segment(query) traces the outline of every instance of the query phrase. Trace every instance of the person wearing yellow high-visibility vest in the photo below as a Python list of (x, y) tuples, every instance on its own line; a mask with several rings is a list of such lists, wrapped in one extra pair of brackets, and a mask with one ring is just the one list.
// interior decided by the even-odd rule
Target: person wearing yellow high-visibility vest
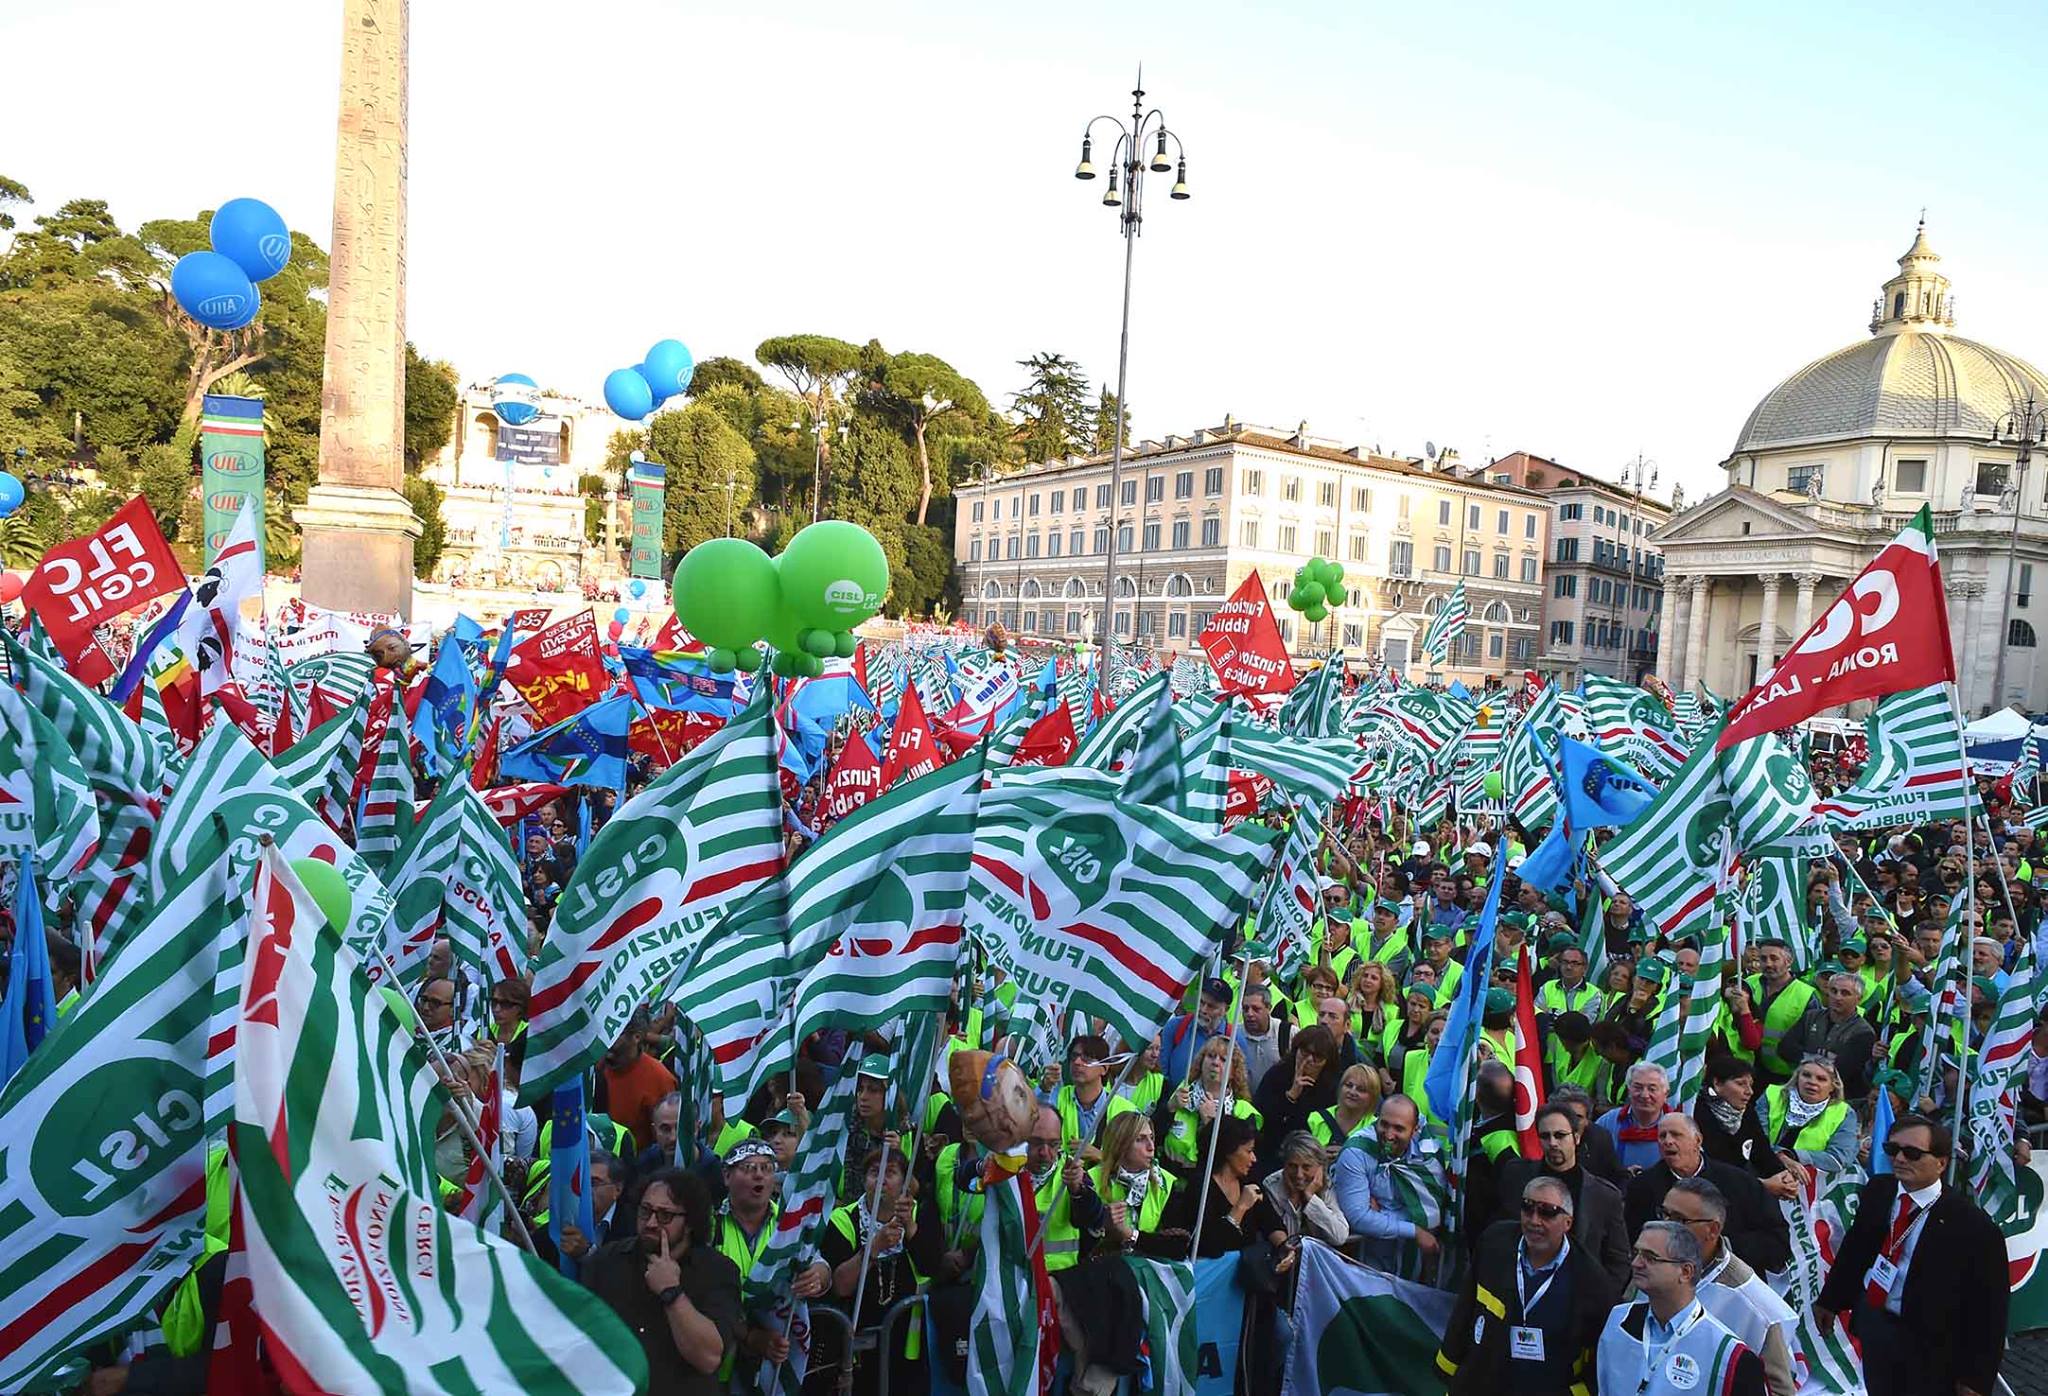
[[(834, 1211), (820, 1239), (820, 1255), (831, 1268), (831, 1293), (848, 1308), (859, 1290), (861, 1306), (852, 1319), (856, 1334), (876, 1327), (889, 1309), (916, 1289), (936, 1268), (940, 1238), (918, 1224), (906, 1161), (900, 1151), (876, 1140), (855, 1177), (861, 1181), (854, 1198)], [(922, 1324), (910, 1324), (902, 1344), (888, 1353), (891, 1389), (913, 1389), (922, 1350)], [(835, 1372), (844, 1359), (843, 1350), (827, 1354), (823, 1368), (814, 1353), (809, 1372)], [(873, 1389), (870, 1379), (856, 1369), (856, 1389)], [(864, 1255), (868, 1259), (865, 1288), (860, 1283)]]
[(1755, 1056), (1761, 1081), (1766, 1085), (1786, 1082), (1792, 1075), (1794, 1064), (1785, 1060), (1778, 1050), (1786, 1034), (1798, 1023), (1818, 997), (1812, 985), (1794, 976), (1789, 945), (1782, 938), (1769, 938), (1758, 941), (1758, 954), (1761, 972), (1745, 981), (1752, 1010), (1762, 1024), (1762, 1039)]
[(1465, 970), (1462, 964), (1450, 957), (1452, 929), (1445, 925), (1430, 925), (1423, 930), (1422, 947), (1424, 961), (1434, 970), (1436, 978), (1436, 1007), (1447, 1010), (1457, 995)]
[(1556, 952), (1552, 962), (1558, 977), (1545, 981), (1536, 991), (1535, 1012), (1553, 1017), (1570, 1012), (1582, 1014), (1590, 1020), (1603, 1016), (1605, 1008), (1604, 996), (1588, 979), (1588, 962), (1584, 950), (1575, 944), (1567, 944)]
[[(779, 1171), (773, 1146), (757, 1137), (739, 1141), (723, 1158), (722, 1165), (727, 1194), (713, 1216), (711, 1246), (733, 1263), (741, 1278), (743, 1299), (749, 1310), (738, 1347), (729, 1350), (717, 1376), (721, 1383), (730, 1381), (738, 1360), (782, 1362), (788, 1358), (788, 1344), (780, 1324), (764, 1321), (776, 1289), (754, 1285), (754, 1268), (774, 1234), (779, 1213), (777, 1194)], [(814, 1260), (790, 1281), (790, 1291), (794, 1298), (808, 1300), (822, 1294), (830, 1285), (830, 1268), (821, 1260)]]
[(1064, 1130), (1058, 1114), (1051, 1107), (1041, 1106), (1028, 1142), (1025, 1176), (1034, 1189), (1039, 1227), (1035, 1234), (1026, 1236), (1027, 1246), (1036, 1245), (1042, 1252), (1047, 1272), (1056, 1273), (1080, 1263), (1084, 1232), (1100, 1230), (1105, 1207), (1089, 1180), (1082, 1160), (1063, 1146)]
[[(1066, 1083), (1053, 1090), (1040, 1089), (1040, 1101), (1054, 1109), (1062, 1127), (1062, 1147), (1091, 1163), (1097, 1156), (1102, 1129), (1109, 1119), (1134, 1108), (1130, 1101), (1115, 1096), (1105, 1085), (1110, 1053), (1106, 1040), (1090, 1033), (1075, 1037), (1066, 1064)], [(1048, 1079), (1056, 1079), (1048, 1066)]]
[[(1114, 1255), (1124, 1252), (1150, 1253), (1147, 1240), (1158, 1232), (1168, 1199), (1177, 1184), (1172, 1176), (1157, 1166), (1153, 1122), (1146, 1116), (1129, 1113), (1111, 1122), (1104, 1135), (1102, 1160), (1093, 1171), (1094, 1189), (1104, 1205), (1098, 1254)], [(1181, 1238), (1177, 1257), (1185, 1258), (1186, 1240)], [(1176, 1258), (1170, 1244), (1160, 1254)]]
[(1164, 1127), (1164, 1141), (1159, 1151), (1163, 1163), (1185, 1181), (1198, 1173), (1201, 1152), (1219, 1108), (1230, 1115), (1252, 1121), (1256, 1128), (1261, 1118), (1249, 1099), (1250, 1091), (1242, 1052), (1231, 1041), (1218, 1035), (1204, 1044), (1191, 1065), (1190, 1077), (1156, 1108), (1155, 1125)]
[(1306, 1130), (1319, 1144), (1331, 1149), (1340, 1148), (1353, 1133), (1371, 1127), (1376, 1120), (1381, 1093), (1379, 1074), (1374, 1067), (1361, 1063), (1346, 1069), (1339, 1080), (1338, 1098), (1333, 1105), (1310, 1113)]
[(1763, 1118), (1765, 1133), (1780, 1158), (1797, 1174), (1809, 1170), (1829, 1175), (1855, 1165), (1859, 1139), (1859, 1123), (1843, 1095), (1841, 1079), (1831, 1059), (1814, 1055), (1799, 1063), (1791, 1083), (1768, 1087), (1754, 1107)]
[[(205, 1218), (202, 1254), (172, 1293), (164, 1309), (160, 1325), (168, 1352), (175, 1358), (187, 1358), (201, 1353), (207, 1329), (207, 1282), (201, 1278), (209, 1262), (229, 1248), (233, 1197), (225, 1142), (209, 1146), (205, 1168)], [(219, 1278), (212, 1278), (212, 1299), (217, 1310)]]

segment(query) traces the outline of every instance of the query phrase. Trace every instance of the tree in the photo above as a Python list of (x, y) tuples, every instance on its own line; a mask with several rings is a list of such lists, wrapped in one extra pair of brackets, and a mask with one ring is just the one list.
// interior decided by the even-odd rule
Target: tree
[[(1091, 451), (1096, 454), (1109, 454), (1118, 439), (1119, 402), (1116, 395), (1105, 386), (1101, 391), (1095, 414)], [(1121, 430), (1122, 444), (1127, 450), (1130, 444), (1130, 418), (1127, 407), (1123, 412)]]
[(1019, 419), (1015, 434), (1027, 462), (1049, 461), (1088, 446), (1093, 436), (1093, 413), (1087, 401), (1089, 386), (1087, 376), (1077, 363), (1055, 352), (1036, 354), (1018, 363), (1030, 375), (1026, 387), (1012, 395), (1011, 409)]
[(407, 474), (403, 481), (403, 492), (409, 506), (422, 523), (422, 532), (414, 545), (414, 564), (416, 578), (429, 579), (445, 548), (445, 523), (441, 510), (442, 492), (434, 482), (419, 474)]
[(738, 359), (722, 355), (712, 357), (696, 364), (686, 393), (693, 398), (702, 398), (716, 388), (727, 386), (736, 386), (754, 393), (765, 386), (764, 380), (754, 368)]
[(664, 572), (669, 560), (706, 539), (726, 536), (729, 513), (734, 533), (742, 531), (744, 512), (756, 498), (755, 455), (748, 442), (721, 414), (700, 402), (691, 402), (680, 411), (659, 413), (649, 425), (647, 455), (665, 469)]
[(987, 415), (988, 405), (979, 387), (942, 359), (928, 354), (906, 353), (891, 357), (882, 367), (876, 395), (881, 405), (900, 419), (911, 434), (920, 470), (920, 488), (913, 523), (925, 525), (933, 492), (933, 477), (926, 433), (949, 418), (970, 420)]
[[(831, 425), (831, 410), (842, 387), (862, 368), (862, 351), (846, 341), (822, 335), (799, 334), (766, 339), (756, 348), (756, 359), (780, 371), (809, 409), (810, 421), (805, 426), (810, 429)], [(829, 429), (820, 433), (813, 447), (820, 477), (831, 461), (832, 446)]]
[(407, 469), (417, 470), (446, 446), (453, 433), (459, 402), (456, 373), (448, 363), (421, 358), (410, 341), (405, 345), (404, 454)]
[(195, 471), (189, 455), (168, 444), (157, 443), (146, 446), (138, 453), (136, 474), (138, 488), (168, 539), (178, 539), (183, 531), (186, 501), (194, 493)]
[(0, 176), (0, 231), (14, 230), (16, 221), (12, 213), (8, 211), (7, 204), (27, 204), (33, 202), (28, 188), (18, 181), (5, 176)]

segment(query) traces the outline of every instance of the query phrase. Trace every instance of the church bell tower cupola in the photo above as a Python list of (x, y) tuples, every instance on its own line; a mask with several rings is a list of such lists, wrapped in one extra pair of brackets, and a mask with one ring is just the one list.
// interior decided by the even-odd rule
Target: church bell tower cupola
[(1873, 334), (1892, 334), (1907, 331), (1942, 332), (1954, 325), (1954, 302), (1949, 280), (1937, 268), (1940, 258), (1928, 244), (1922, 215), (1913, 245), (1898, 260), (1899, 274), (1885, 283), (1874, 306), (1870, 328)]

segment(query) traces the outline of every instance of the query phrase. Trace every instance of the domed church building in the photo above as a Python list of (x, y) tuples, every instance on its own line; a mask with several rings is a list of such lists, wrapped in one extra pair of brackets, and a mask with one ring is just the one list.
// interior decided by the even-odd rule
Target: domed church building
[(1955, 301), (1923, 225), (1872, 308), (1869, 337), (1816, 359), (1772, 389), (1752, 411), (1723, 467), (1728, 488), (1674, 517), (1660, 534), (1669, 602), (1665, 676), (1678, 686), (1699, 683), (1730, 699), (1745, 692), (1921, 505), (1931, 506), (1965, 713), (1973, 717), (2014, 702), (2035, 713), (2048, 707), (2048, 669), (2039, 662), (2041, 636), (2048, 631), (2048, 417), (2048, 378), (2024, 360), (1954, 333)]

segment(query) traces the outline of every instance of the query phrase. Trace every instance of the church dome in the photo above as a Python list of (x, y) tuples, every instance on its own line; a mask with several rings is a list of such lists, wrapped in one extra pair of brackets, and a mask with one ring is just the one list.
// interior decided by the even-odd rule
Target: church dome
[(1900, 262), (1901, 273), (1886, 283), (1874, 308), (1870, 339), (1838, 349), (1799, 370), (1766, 395), (1747, 419), (1734, 450), (1737, 454), (1790, 444), (1878, 436), (1992, 438), (2000, 421), (2031, 396), (2048, 403), (2048, 378), (2025, 361), (1950, 332), (1955, 307), (1947, 278), (1934, 269), (1939, 257), (1928, 247), (1923, 226)]

